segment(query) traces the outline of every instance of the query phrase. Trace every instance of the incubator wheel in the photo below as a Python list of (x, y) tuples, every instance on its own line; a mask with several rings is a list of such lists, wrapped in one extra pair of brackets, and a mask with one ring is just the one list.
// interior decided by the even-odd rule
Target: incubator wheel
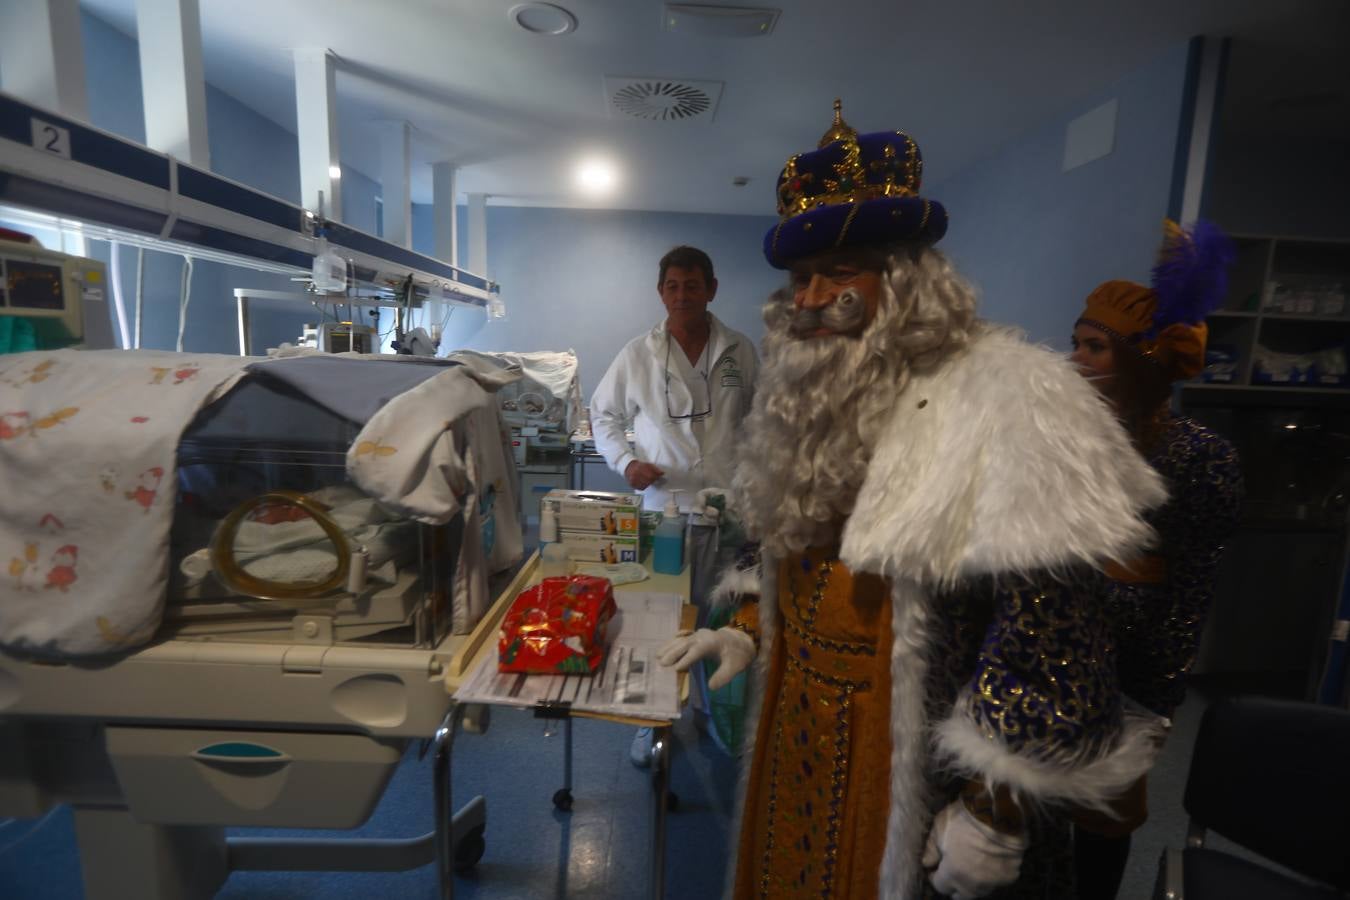
[(485, 842), (484, 829), (481, 825), (468, 833), (455, 845), (454, 862), (454, 869), (460, 873), (465, 873), (474, 868), (481, 859), (485, 851)]
[(570, 812), (573, 805), (573, 796), (570, 790), (563, 788), (554, 793), (552, 799), (553, 805), (559, 810), (565, 812)]

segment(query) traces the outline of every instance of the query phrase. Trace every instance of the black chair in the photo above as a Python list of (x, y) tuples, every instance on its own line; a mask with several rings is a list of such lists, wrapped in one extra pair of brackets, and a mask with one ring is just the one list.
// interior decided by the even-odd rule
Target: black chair
[[(1262, 698), (1238, 698), (1216, 702), (1205, 711), (1194, 748), (1183, 802), (1190, 819), (1185, 850), (1164, 850), (1154, 893), (1155, 900), (1326, 900), (1345, 897), (1350, 887), (1350, 710)], [(1300, 875), (1301, 879), (1203, 845), (1208, 829)]]

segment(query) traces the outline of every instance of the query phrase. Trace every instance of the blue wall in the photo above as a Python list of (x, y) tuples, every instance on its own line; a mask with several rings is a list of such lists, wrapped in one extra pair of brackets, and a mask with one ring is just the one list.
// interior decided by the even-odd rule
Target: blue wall
[[(659, 258), (675, 245), (688, 242), (709, 252), (720, 285), (711, 309), (722, 321), (758, 342), (764, 331), (759, 309), (770, 292), (782, 284), (785, 276), (766, 265), (760, 249), (764, 232), (776, 222), (771, 217), (489, 206), (487, 212), (488, 272), (501, 285), (508, 312), (506, 320), (487, 322), (480, 310), (458, 309), (452, 314), (442, 344), (486, 350), (575, 350), (579, 356), (582, 390), (587, 398), (621, 346), (665, 317), (656, 289)], [(425, 252), (431, 251), (430, 210), (414, 208), (414, 244)], [(461, 228), (461, 261), (466, 258)]]
[[(1067, 340), (1086, 294), (1103, 280), (1118, 278), (1146, 281), (1161, 238), (1161, 221), (1167, 213), (1187, 62), (1187, 46), (1180, 45), (1117, 82), (1108, 90), (1084, 100), (1054, 121), (1038, 125), (987, 159), (924, 191), (947, 206), (951, 220), (949, 233), (940, 245), (981, 292), (981, 316), (1027, 329), (1029, 338), (1067, 349)], [(1113, 98), (1119, 102), (1113, 153), (1063, 173), (1065, 127), (1071, 120)]]
[(83, 11), (81, 17), (87, 93), (91, 124), (140, 143), (145, 142), (144, 109), (141, 89), (138, 48), (136, 42), (95, 16)]
[[(432, 205), (413, 203), (411, 212), (413, 243), (413, 250), (434, 257), (434, 211)], [(457, 223), (461, 258), (465, 255), (464, 241), (466, 218), (463, 207), (457, 207)]]

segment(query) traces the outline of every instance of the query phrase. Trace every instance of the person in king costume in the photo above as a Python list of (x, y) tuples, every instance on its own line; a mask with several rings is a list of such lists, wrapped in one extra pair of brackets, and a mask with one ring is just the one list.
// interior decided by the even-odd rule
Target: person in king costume
[(1100, 604), (1102, 566), (1136, 553), (1153, 535), (1142, 515), (1166, 498), (1160, 478), (1138, 455), (1105, 402), (1065, 358), (975, 318), (973, 292), (932, 245), (946, 232), (946, 210), (919, 194), (922, 162), (915, 140), (898, 130), (860, 135), (843, 123), (836, 102), (835, 122), (816, 150), (790, 158), (778, 181), (779, 224), (764, 239), (767, 261), (792, 275), (765, 307), (764, 364), (733, 483), (732, 508), (762, 551), (761, 565), (729, 574), (719, 592), (738, 609), (727, 627), (683, 633), (661, 650), (659, 661), (683, 670), (701, 658), (719, 664), (710, 688), (749, 668), (751, 680), (729, 895), (736, 898), (888, 898), (1009, 896), (1043, 874), (1026, 850), (1065, 810), (1100, 809), (1148, 768), (1154, 754), (1155, 727), (1125, 715)]

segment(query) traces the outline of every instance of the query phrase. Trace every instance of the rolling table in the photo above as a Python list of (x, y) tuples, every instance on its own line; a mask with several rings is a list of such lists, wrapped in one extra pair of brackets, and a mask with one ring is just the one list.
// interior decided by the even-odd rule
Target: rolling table
[[(575, 717), (593, 718), (653, 729), (652, 789), (653, 821), (651, 852), (651, 897), (660, 900), (664, 897), (664, 873), (666, 817), (671, 801), (669, 789), (672, 720), (655, 720), (545, 707), (536, 709), (536, 716), (563, 718), (565, 731), (564, 786), (552, 796), (555, 806), (564, 812), (571, 809), (572, 723)], [(444, 684), (452, 695), (488, 654), (496, 654), (499, 626), (508, 608), (520, 592), (539, 582), (539, 554), (535, 552), (498, 597), (475, 629), (446, 667)], [(690, 604), (690, 570), (687, 563), (681, 575), (665, 575), (652, 572), (648, 558), (643, 560), (651, 576), (647, 581), (615, 587), (615, 593), (634, 592), (675, 594), (683, 598), (680, 628), (694, 629), (698, 610)], [(466, 705), (456, 704), (437, 734), (438, 773), (445, 772), (442, 799), (437, 808), (447, 814), (452, 807), (451, 788), (448, 776), (450, 750), (460, 713)], [(454, 851), (447, 847), (443, 860), (444, 884), (452, 885), (449, 868)], [(688, 700), (688, 675), (680, 675), (680, 703)]]

